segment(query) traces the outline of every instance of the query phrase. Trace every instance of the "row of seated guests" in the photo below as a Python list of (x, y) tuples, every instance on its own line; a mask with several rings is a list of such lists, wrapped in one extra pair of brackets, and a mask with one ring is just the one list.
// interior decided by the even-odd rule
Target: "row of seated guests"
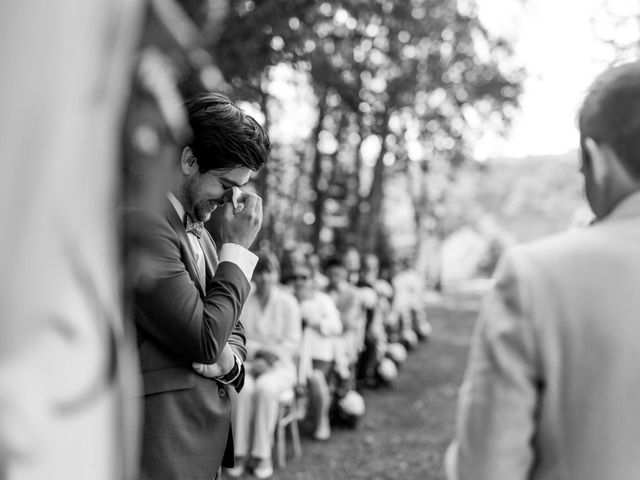
[(395, 365), (401, 364), (406, 355), (406, 350), (412, 348), (420, 340), (428, 339), (431, 333), (431, 327), (426, 317), (426, 312), (423, 307), (425, 287), (419, 274), (411, 268), (407, 260), (388, 280), (382, 278), (379, 260), (374, 254), (367, 254), (361, 258), (359, 253), (355, 248), (351, 248), (342, 256), (330, 258), (325, 264), (326, 282), (321, 280), (339, 308), (344, 326), (347, 332), (352, 332), (353, 342), (345, 342), (351, 356), (356, 358), (354, 375), (359, 390), (363, 387), (373, 387), (387, 383), (396, 376)]
[(273, 475), (272, 455), (273, 439), (279, 412), (279, 402), (282, 395), (298, 386), (306, 387), (308, 395), (307, 419), (312, 437), (319, 441), (329, 440), (331, 433), (331, 420), (342, 411), (339, 406), (349, 405), (350, 414), (356, 418), (364, 413), (364, 400), (355, 390), (365, 386), (372, 386), (376, 378), (390, 380), (394, 373), (388, 370), (402, 360), (402, 354), (395, 355), (395, 363), (384, 355), (389, 352), (387, 320), (401, 317), (392, 313), (393, 293), (390, 285), (377, 279), (377, 258), (366, 261), (359, 279), (349, 275), (348, 257), (333, 257), (325, 263), (324, 274), (319, 271), (318, 265), (306, 258), (292, 262), (283, 285), (279, 277), (279, 264), (273, 255), (260, 252), (254, 273), (252, 290), (241, 315), (247, 338), (246, 378), (242, 391), (233, 397), (233, 425), (236, 466), (227, 472), (230, 477), (240, 477), (249, 467), (257, 478), (268, 478)]

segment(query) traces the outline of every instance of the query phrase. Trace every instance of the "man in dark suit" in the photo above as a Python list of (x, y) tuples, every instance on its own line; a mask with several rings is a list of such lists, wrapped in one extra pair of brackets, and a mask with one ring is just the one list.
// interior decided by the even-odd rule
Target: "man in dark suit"
[[(174, 169), (165, 216), (139, 212), (133, 220), (137, 235), (146, 248), (147, 275), (136, 282), (134, 301), (144, 392), (144, 416), (141, 473), (142, 480), (210, 480), (217, 477), (221, 465), (233, 466), (233, 445), (230, 428), (231, 409), (227, 388), (241, 389), (244, 378), (245, 334), (238, 318), (250, 288), (250, 280), (257, 257), (247, 250), (257, 235), (262, 221), (262, 206), (260, 197), (239, 190), (249, 181), (251, 172), (257, 170), (266, 162), (270, 149), (268, 137), (258, 123), (221, 94), (204, 94), (187, 102), (186, 107), (193, 138), (183, 149)], [(218, 251), (203, 224), (218, 206), (225, 210), (214, 226), (222, 242)]]

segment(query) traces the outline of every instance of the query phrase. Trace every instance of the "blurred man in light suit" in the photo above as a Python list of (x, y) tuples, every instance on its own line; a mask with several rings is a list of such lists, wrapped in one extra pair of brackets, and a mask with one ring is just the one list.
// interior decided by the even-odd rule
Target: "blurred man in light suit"
[(0, 2), (0, 60), (4, 68), (0, 80), (0, 102), (3, 112), (0, 118), (0, 222), (3, 226), (0, 250), (0, 480), (134, 480), (137, 474), (137, 363), (132, 345), (124, 339), (127, 323), (122, 310), (118, 218), (114, 205), (119, 201), (120, 166), (119, 161), (124, 116), (139, 48), (141, 30), (146, 29), (145, 0), (64, 0), (57, 2), (37, 0), (26, 2)]
[(637, 446), (640, 439), (640, 280), (640, 61), (607, 70), (594, 82), (579, 113), (582, 165), (587, 199), (597, 219), (590, 227), (572, 231), (507, 251), (495, 273), (495, 287), (485, 299), (475, 331), (465, 379), (460, 392), (456, 437), (448, 452), (445, 463), (449, 479), (498, 480), (540, 479), (620, 480), (640, 478), (640, 457)]

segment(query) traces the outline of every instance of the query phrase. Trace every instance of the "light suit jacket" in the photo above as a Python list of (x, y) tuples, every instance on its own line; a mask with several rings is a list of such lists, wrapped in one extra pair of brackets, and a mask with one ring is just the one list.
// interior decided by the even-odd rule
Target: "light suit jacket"
[[(227, 387), (211, 379), (198, 375), (192, 368), (192, 361), (207, 364), (215, 363), (226, 342), (242, 360), (246, 357), (244, 329), (238, 319), (251, 286), (238, 266), (229, 262), (218, 263), (213, 241), (205, 230), (200, 240), (206, 259), (206, 278), (200, 278), (184, 226), (174, 208), (169, 204), (165, 218), (141, 215), (137, 227), (143, 234), (156, 269), (149, 287), (140, 286), (135, 297), (135, 314), (144, 392), (144, 414), (141, 480), (212, 480), (221, 464), (233, 466), (233, 444), (230, 434), (231, 407)], [(235, 387), (241, 388), (244, 378), (243, 368)]]
[(625, 198), (606, 218), (591, 226), (513, 249), (505, 254), (495, 274), (496, 285), (485, 300), (475, 331), (465, 379), (460, 392), (456, 439), (448, 453), (448, 477), (463, 480), (553, 480), (635, 480), (640, 478), (640, 192)]

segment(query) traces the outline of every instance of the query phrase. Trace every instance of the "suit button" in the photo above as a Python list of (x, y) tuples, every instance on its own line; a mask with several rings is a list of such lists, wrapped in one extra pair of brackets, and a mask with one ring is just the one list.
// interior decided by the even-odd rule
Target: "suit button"
[(225, 389), (221, 388), (218, 391), (219, 398), (220, 397), (225, 397), (227, 393)]

